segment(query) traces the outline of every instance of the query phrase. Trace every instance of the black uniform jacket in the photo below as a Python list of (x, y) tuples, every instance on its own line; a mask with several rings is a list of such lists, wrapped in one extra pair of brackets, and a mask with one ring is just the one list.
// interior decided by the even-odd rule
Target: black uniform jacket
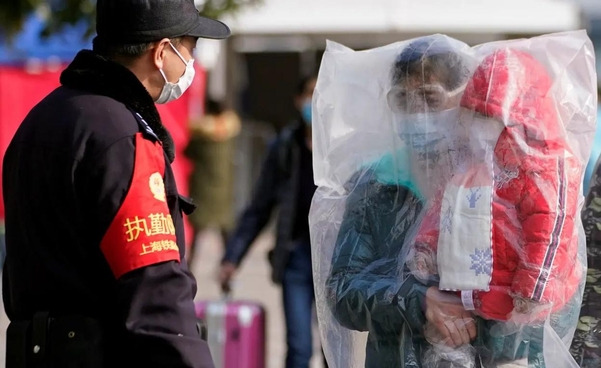
[(124, 67), (83, 49), (61, 75), (61, 86), (46, 97), (27, 115), (10, 144), (4, 159), (3, 182), (6, 217), (7, 256), (3, 276), (3, 292), (5, 308), (11, 321), (31, 319), (36, 311), (48, 311), (52, 315), (83, 315), (101, 320), (105, 335), (105, 367), (214, 367), (207, 346), (199, 337), (193, 305), (196, 283), (184, 260), (184, 240), (182, 212), (192, 206), (179, 196), (170, 164), (174, 157), (172, 139), (162, 124), (152, 98), (133, 73)]

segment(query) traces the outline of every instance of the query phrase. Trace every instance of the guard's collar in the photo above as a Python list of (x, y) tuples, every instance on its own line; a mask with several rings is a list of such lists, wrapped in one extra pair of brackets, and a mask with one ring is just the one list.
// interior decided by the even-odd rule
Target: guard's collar
[(62, 73), (60, 79), (61, 84), (67, 87), (88, 91), (96, 94), (110, 97), (124, 104), (129, 108), (140, 114), (161, 141), (170, 163), (174, 160), (175, 152), (173, 139), (162, 123), (160, 116), (152, 98), (146, 89), (134, 74), (128, 69), (120, 64), (107, 59), (90, 50), (82, 50), (76, 56), (69, 66)]

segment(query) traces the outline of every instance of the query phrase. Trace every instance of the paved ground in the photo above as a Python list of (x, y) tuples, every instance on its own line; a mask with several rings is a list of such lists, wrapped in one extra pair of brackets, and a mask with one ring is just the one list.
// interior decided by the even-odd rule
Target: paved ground
[[(265, 231), (256, 241), (243, 262), (234, 284), (233, 298), (259, 301), (264, 304), (267, 312), (267, 368), (284, 368), (284, 362), (286, 350), (285, 339), (285, 330), (281, 299), (281, 289), (272, 284), (270, 278), (270, 267), (267, 261), (266, 255), (273, 243), (273, 235), (272, 231)], [(218, 263), (222, 255), (222, 247), (217, 236), (209, 231), (199, 237), (198, 242), (202, 246), (197, 254), (193, 271), (197, 278), (198, 284), (197, 300), (214, 300), (220, 298), (220, 293), (218, 285), (215, 279)], [(315, 352), (310, 368), (322, 368), (317, 339), (316, 337)], [(317, 331), (315, 326), (314, 336), (317, 337)]]

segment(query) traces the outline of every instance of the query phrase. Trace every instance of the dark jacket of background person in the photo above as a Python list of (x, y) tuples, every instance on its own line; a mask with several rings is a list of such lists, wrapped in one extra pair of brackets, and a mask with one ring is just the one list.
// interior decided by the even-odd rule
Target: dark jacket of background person
[(581, 215), (586, 237), (587, 251), (587, 278), (581, 306), (579, 322), (571, 346), (570, 350), (577, 363), (583, 368), (601, 367), (601, 160), (597, 160), (590, 184), (590, 188), (586, 198), (584, 207)]
[[(31, 320), (35, 312), (46, 311), (59, 322), (62, 316), (80, 315), (93, 318), (101, 327), (103, 336), (94, 367), (214, 367), (207, 346), (199, 336), (192, 301), (196, 292), (196, 282), (184, 263), (184, 232), (181, 212), (193, 209), (178, 193), (170, 164), (173, 159), (173, 145), (169, 134), (162, 124), (152, 98), (133, 73), (126, 68), (91, 51), (80, 52), (61, 76), (61, 86), (39, 103), (28, 115), (17, 132), (4, 158), (4, 197), (6, 201), (7, 257), (3, 274), (3, 296), (6, 311), (11, 321)], [(168, 247), (152, 248), (153, 252), (172, 251), (171, 259), (137, 268), (120, 275), (112, 270), (101, 245), (108, 230), (133, 185), (132, 176), (138, 169), (137, 156), (144, 156), (139, 147), (156, 147), (150, 167), (164, 167), (166, 206), (173, 221), (176, 246), (171, 241)], [(148, 189), (148, 179), (137, 183)], [(77, 330), (74, 337), (81, 338), (86, 334)], [(73, 351), (66, 356), (78, 359)], [(56, 336), (50, 342), (60, 341)], [(74, 366), (87, 366), (80, 362)]]
[(275, 283), (280, 284), (291, 252), (294, 246), (293, 237), (298, 214), (297, 208), (299, 193), (300, 151), (305, 131), (305, 125), (300, 121), (284, 129), (270, 145), (254, 190), (250, 205), (243, 212), (238, 222), (238, 226), (228, 242), (224, 260), (238, 265), (249, 249), (253, 242), (269, 221), (273, 211), (277, 206), (279, 210), (278, 214), (275, 247), (269, 252), (269, 258), (272, 268), (272, 279)]
[(327, 302), (334, 316), (341, 325), (349, 329), (369, 332), (366, 349), (366, 368), (394, 367), (409, 368), (421, 368), (421, 344), (425, 319), (422, 308), (427, 288), (403, 270), (405, 260), (400, 258), (405, 237), (417, 218), (422, 205), (412, 191), (401, 185), (386, 184), (378, 181), (374, 171), (369, 170), (352, 179), (348, 186), (351, 190), (346, 203), (346, 208), (336, 242), (331, 269), (327, 282)]

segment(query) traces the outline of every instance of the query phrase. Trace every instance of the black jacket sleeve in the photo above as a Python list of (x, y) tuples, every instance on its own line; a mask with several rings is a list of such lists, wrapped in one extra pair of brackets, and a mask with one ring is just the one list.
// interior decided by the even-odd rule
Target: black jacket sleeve
[(238, 265), (248, 251), (251, 245), (268, 222), (277, 203), (279, 189), (282, 175), (281, 170), (280, 156), (282, 139), (278, 138), (269, 145), (268, 151), (263, 163), (259, 177), (256, 183), (253, 195), (250, 203), (239, 218), (237, 226), (233, 234), (227, 243), (226, 248), (226, 252), (223, 260), (231, 262)]
[[(340, 324), (350, 329), (362, 331), (377, 331), (380, 337), (390, 334), (395, 335), (407, 324), (414, 333), (421, 334), (425, 321), (422, 309), (422, 304), (425, 297), (426, 287), (404, 272), (401, 247), (397, 247), (398, 251), (391, 251), (392, 244), (385, 244), (383, 239), (392, 239), (387, 235), (395, 232), (405, 234), (409, 231), (408, 227), (402, 230), (390, 228), (385, 218), (393, 216), (392, 222), (398, 227), (408, 226), (414, 221), (410, 218), (402, 219), (403, 216), (413, 216), (415, 212), (407, 207), (418, 207), (415, 197), (409, 196), (400, 201), (400, 207), (392, 214), (384, 208), (387, 202), (395, 201), (404, 196), (395, 193), (393, 198), (387, 198), (385, 194), (378, 191), (372, 183), (367, 182), (358, 185), (350, 192), (346, 202), (346, 208), (335, 246), (330, 275), (327, 280), (328, 302), (333, 314)], [(394, 242), (403, 242), (403, 238), (395, 237)]]
[[(116, 334), (107, 337), (116, 336), (116, 341), (107, 341), (115, 345), (123, 365), (152, 367), (213, 368), (213, 364), (207, 344), (199, 336), (193, 302), (196, 291), (196, 283), (193, 276), (188, 270), (184, 262), (168, 261), (135, 269), (114, 280), (113, 298), (107, 305), (114, 310), (115, 320), (110, 322), (106, 329)], [(134, 168), (136, 149), (133, 137), (125, 137), (109, 145), (100, 155), (89, 158), (86, 178), (81, 178), (79, 190), (86, 199), (88, 207), (96, 220), (98, 232), (102, 233), (109, 225), (117, 212), (129, 189)]]

